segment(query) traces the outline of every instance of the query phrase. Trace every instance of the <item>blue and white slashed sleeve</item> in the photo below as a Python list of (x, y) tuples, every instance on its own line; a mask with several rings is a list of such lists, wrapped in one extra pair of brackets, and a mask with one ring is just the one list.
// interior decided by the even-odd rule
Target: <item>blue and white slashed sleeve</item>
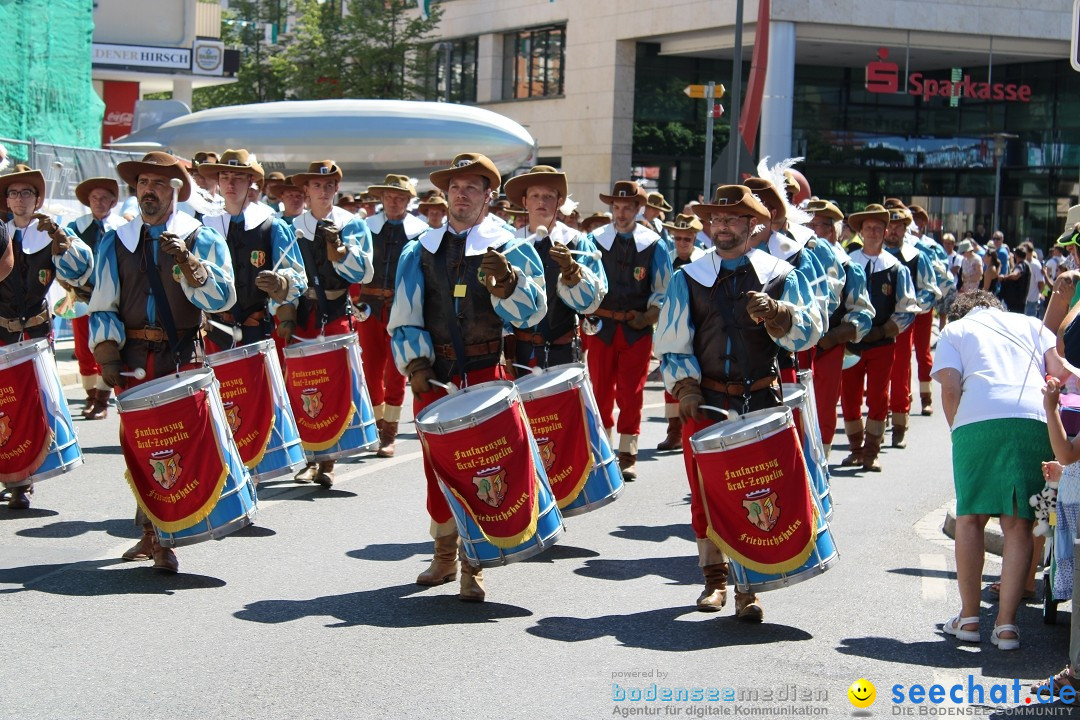
[(865, 271), (855, 263), (850, 263), (846, 269), (845, 287), (847, 291), (843, 321), (854, 325), (856, 329), (856, 335), (855, 342), (860, 341), (871, 328), (876, 313), (869, 296)]
[(840, 304), (842, 294), (845, 284), (846, 272), (844, 267), (830, 243), (826, 240), (818, 238), (812, 249), (812, 253), (824, 269), (826, 282), (829, 292), (827, 307), (827, 315), (831, 317), (832, 313), (836, 311)]
[(307, 276), (299, 247), (296, 243), (293, 228), (280, 219), (273, 219), (271, 231), (271, 239), (273, 254), (271, 267), (277, 266), (276, 272), (286, 277), (289, 286), (286, 297), (281, 303), (269, 298), (269, 308), (273, 314), (281, 304), (294, 304), (307, 288)]
[(652, 260), (650, 269), (651, 291), (648, 302), (648, 306), (661, 307), (666, 293), (667, 287), (671, 280), (673, 269), (671, 256), (662, 243), (657, 242), (656, 251), (652, 253)]
[(785, 335), (773, 339), (778, 346), (792, 352), (805, 350), (817, 344), (824, 331), (819, 305), (804, 275), (797, 272), (788, 272), (779, 302), (791, 306), (793, 313), (793, 319), (791, 327)]
[[(504, 299), (491, 295), (492, 307), (503, 321), (517, 328), (525, 328), (537, 326), (545, 317), (547, 313), (546, 283), (542, 264), (538, 254), (532, 244), (515, 238), (503, 245), (499, 250), (518, 273), (517, 285), (510, 296)], [(395, 292), (395, 305), (397, 301)]]
[(930, 312), (937, 301), (942, 296), (937, 284), (935, 271), (929, 253), (919, 251), (917, 266), (917, 273), (918, 277), (914, 279), (915, 295), (919, 307), (918, 314)]
[(653, 339), (654, 349), (660, 359), (660, 368), (666, 389), (670, 392), (679, 381), (688, 378), (700, 381), (701, 377), (700, 365), (694, 353), (693, 343), (695, 330), (690, 316), (689, 281), (683, 270), (677, 270), (668, 284)]
[(119, 316), (120, 289), (115, 247), (118, 240), (116, 231), (110, 231), (98, 242), (98, 250), (91, 277), (94, 287), (89, 304), (89, 344), (91, 349), (105, 341), (115, 341), (122, 348), (126, 340), (124, 326)]
[(358, 217), (353, 217), (341, 231), (341, 240), (346, 245), (347, 253), (344, 259), (340, 261), (334, 261), (333, 265), (338, 275), (351, 283), (367, 283), (371, 281), (374, 275), (373, 256), (373, 243), (370, 231), (365, 221)]
[(423, 357), (434, 363), (434, 349), (430, 335), (425, 329), (423, 304), (425, 284), (421, 263), (423, 248), (417, 239), (407, 243), (401, 253), (395, 279), (395, 293), (386, 330), (391, 335), (391, 347), (396, 367), (404, 376), (409, 362)]
[[(186, 297), (195, 306), (206, 312), (222, 312), (232, 307), (236, 301), (236, 294), (231, 256), (225, 238), (214, 229), (202, 225), (196, 232), (195, 242), (191, 249), (192, 254), (204, 265), (208, 273), (206, 282), (200, 287), (193, 287), (183, 274), (179, 274), (179, 282)], [(166, 226), (161, 225), (150, 229), (151, 236), (156, 240)]]
[[(607, 292), (607, 282), (606, 273), (599, 258), (579, 254), (575, 259), (580, 267), (581, 278), (574, 287), (566, 286), (560, 275), (556, 288), (557, 296), (570, 308), (581, 314), (590, 314), (598, 308)], [(596, 247), (592, 239), (583, 234), (576, 238), (575, 250), (586, 252), (596, 252)]]
[(894, 312), (891, 318), (902, 332), (910, 326), (921, 309), (911, 277), (909, 270), (906, 266), (901, 265), (898, 273), (896, 293), (896, 304)]
[(69, 236), (70, 244), (69, 248), (61, 255), (52, 257), (57, 277), (72, 286), (81, 286), (87, 283), (93, 273), (94, 259), (92, 249), (70, 228), (64, 228), (64, 232)]

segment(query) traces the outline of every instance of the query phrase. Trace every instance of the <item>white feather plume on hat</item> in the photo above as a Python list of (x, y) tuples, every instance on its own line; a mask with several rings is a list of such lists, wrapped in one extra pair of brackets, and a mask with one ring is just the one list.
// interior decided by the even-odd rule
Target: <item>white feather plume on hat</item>
[(770, 181), (776, 188), (785, 205), (787, 221), (793, 225), (804, 225), (812, 219), (812, 215), (792, 204), (786, 189), (787, 179), (784, 173), (795, 165), (803, 161), (805, 157), (788, 158), (770, 167), (768, 163), (769, 157), (765, 155), (758, 164), (757, 169), (758, 177)]
[(564, 216), (569, 216), (578, 208), (579, 204), (578, 202), (572, 200), (572, 195), (568, 195), (566, 199), (559, 210)]

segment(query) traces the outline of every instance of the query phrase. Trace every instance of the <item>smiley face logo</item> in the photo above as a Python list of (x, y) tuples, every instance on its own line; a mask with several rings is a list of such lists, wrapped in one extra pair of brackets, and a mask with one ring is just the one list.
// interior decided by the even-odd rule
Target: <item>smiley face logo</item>
[(864, 709), (872, 705), (876, 698), (876, 689), (874, 685), (865, 679), (861, 678), (850, 686), (847, 693), (849, 700), (853, 706), (860, 709)]

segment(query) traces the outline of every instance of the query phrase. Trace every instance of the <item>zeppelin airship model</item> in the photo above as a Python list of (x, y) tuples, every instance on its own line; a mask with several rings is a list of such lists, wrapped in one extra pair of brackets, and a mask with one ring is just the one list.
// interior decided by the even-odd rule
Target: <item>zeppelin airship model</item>
[(525, 128), (507, 117), (482, 108), (449, 103), (393, 100), (334, 99), (328, 100), (274, 102), (215, 108), (184, 115), (152, 127), (144, 127), (110, 144), (111, 149), (141, 152), (163, 149), (188, 159), (201, 150), (222, 151), (229, 148), (245, 148), (255, 153), (267, 172), (278, 170), (288, 175), (307, 171), (310, 162), (331, 158), (343, 169), (347, 183), (371, 183), (383, 180), (387, 173), (405, 174), (418, 179), (423, 187), (432, 171), (449, 166), (453, 157), (461, 152), (478, 152), (488, 156), (505, 176), (535, 159), (536, 142)]

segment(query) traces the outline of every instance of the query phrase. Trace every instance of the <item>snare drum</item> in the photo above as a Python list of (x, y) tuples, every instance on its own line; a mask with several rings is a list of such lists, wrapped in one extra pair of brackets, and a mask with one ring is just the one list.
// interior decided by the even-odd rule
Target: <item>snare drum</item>
[(810, 390), (805, 385), (788, 383), (783, 386), (784, 405), (792, 410), (801, 441), (803, 455), (814, 492), (827, 520), (831, 519), (833, 511), (827, 464), (824, 457), (824, 452), (819, 443), (820, 433), (816, 417), (816, 407)]
[(84, 462), (67, 404), (65, 400), (48, 340), (43, 338), (0, 347), (0, 436), (8, 453), (0, 458), (0, 481), (10, 487), (27, 485), (68, 472)]
[(782, 407), (751, 412), (730, 420), (714, 424), (694, 434), (691, 441), (711, 539), (729, 556), (729, 570), (738, 590), (760, 592), (786, 587), (821, 574), (835, 561), (837, 554), (828, 524), (809, 484), (791, 410)]
[(439, 480), (440, 487), (452, 511), (466, 556), (472, 565), (491, 567), (527, 559), (555, 544), (563, 532), (562, 517), (548, 484), (540, 454), (521, 405), (518, 390), (512, 382), (493, 381), (468, 387), (436, 401), (422, 411), (414, 422), (426, 457)]
[(223, 537), (250, 524), (257, 511), (255, 488), (233, 440), (213, 370), (195, 369), (145, 382), (120, 394), (116, 400), (121, 422), (121, 444), (128, 466), (127, 476), (140, 506), (154, 525), (162, 546), (175, 547)]
[(310, 340), (287, 346), (283, 350), (286, 359), (285, 384), (303, 447), (312, 463), (355, 456), (377, 448), (378, 437), (374, 412), (365, 381), (357, 334), (351, 333), (327, 337), (323, 340)]
[(254, 483), (292, 474), (305, 460), (298, 429), (287, 397), (274, 342), (269, 339), (208, 355), (207, 360), (219, 381), (221, 398), (228, 422), (242, 460), (250, 472)]
[(623, 479), (614, 453), (603, 430), (584, 365), (575, 363), (558, 366), (518, 379), (516, 383), (555, 499), (564, 517), (579, 515), (602, 507), (617, 499), (623, 488)]

